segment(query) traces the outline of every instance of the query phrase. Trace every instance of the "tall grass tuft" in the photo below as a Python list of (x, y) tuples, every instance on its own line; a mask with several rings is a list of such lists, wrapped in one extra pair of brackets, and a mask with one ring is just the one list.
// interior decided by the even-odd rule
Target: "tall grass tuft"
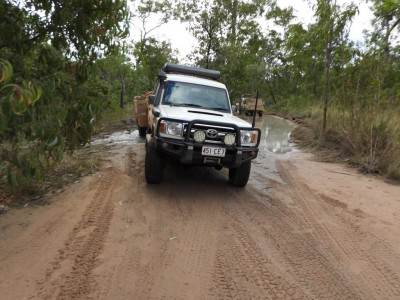
[(331, 157), (338, 157), (358, 167), (362, 172), (369, 173), (378, 173), (383, 175), (390, 179), (400, 180), (400, 108), (396, 108), (388, 109), (375, 104), (370, 105), (367, 103), (361, 105), (349, 107), (343, 106), (337, 103), (333, 103), (328, 110), (328, 125), (325, 133), (322, 132), (322, 118), (323, 114), (322, 105), (314, 105), (309, 107), (311, 115), (307, 123), (308, 132), (300, 129), (296, 130), (295, 137), (301, 141), (303, 145), (313, 146), (324, 149), (328, 149)]
[(338, 143), (343, 154), (349, 157), (351, 161), (359, 165), (361, 170), (368, 173), (379, 173), (386, 174), (391, 178), (400, 178), (400, 113), (399, 109), (391, 109), (393, 110), (382, 109), (375, 105), (363, 105), (365, 106), (352, 107), (351, 109), (338, 106), (331, 106), (328, 116), (330, 132), (334, 131), (334, 135), (327, 133), (326, 138), (331, 139), (334, 137), (334, 142)]

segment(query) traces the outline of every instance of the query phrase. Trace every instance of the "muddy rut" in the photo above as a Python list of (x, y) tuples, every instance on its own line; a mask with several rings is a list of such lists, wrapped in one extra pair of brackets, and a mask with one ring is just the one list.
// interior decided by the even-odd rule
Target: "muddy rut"
[[(107, 152), (108, 162), (102, 171), (67, 188), (64, 193), (49, 200), (50, 205), (36, 208), (30, 207), (0, 217), (0, 299), (400, 299), (400, 244), (397, 234), (400, 223), (400, 189), (373, 178), (363, 178), (342, 167), (317, 163), (304, 156), (293, 154), (289, 159), (278, 157), (271, 162), (275, 171), (265, 168), (262, 160), (253, 164), (252, 178), (245, 189), (232, 188), (227, 183), (227, 172), (169, 164), (165, 170), (165, 181), (160, 185), (147, 185), (144, 180), (144, 145), (120, 146)], [(375, 208), (365, 207), (372, 200), (385, 202)]]

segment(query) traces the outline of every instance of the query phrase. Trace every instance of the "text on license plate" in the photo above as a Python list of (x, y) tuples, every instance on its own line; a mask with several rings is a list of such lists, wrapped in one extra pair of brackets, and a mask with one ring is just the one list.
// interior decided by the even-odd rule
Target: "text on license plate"
[(225, 156), (225, 150), (227, 149), (223, 148), (215, 147), (203, 146), (202, 149), (202, 155), (205, 156), (226, 157)]

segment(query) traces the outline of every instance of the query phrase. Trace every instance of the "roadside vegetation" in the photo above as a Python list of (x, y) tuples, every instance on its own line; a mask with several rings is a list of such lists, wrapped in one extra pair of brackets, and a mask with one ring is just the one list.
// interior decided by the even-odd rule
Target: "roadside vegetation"
[[(6, 189), (12, 193), (28, 190), (33, 186), (45, 186), (48, 173), (65, 164), (69, 156), (88, 144), (93, 134), (122, 117), (126, 121), (131, 109), (130, 103), (133, 97), (153, 89), (155, 76), (165, 62), (178, 62), (178, 46), (153, 35), (154, 31), (172, 19), (179, 20), (198, 41), (198, 45), (186, 60), (197, 66), (220, 70), (223, 82), (227, 84), (233, 104), (242, 94), (259, 92), (268, 111), (299, 117), (304, 126), (296, 135), (310, 146), (335, 150), (337, 156), (360, 167), (365, 172), (379, 173), (394, 179), (400, 179), (400, 47), (399, 43), (400, 5), (397, 0), (368, 0), (375, 16), (362, 44), (355, 44), (349, 37), (349, 30), (359, 8), (349, 1), (323, 0), (312, 1), (314, 17), (308, 24), (301, 23), (292, 8), (280, 8), (275, 0), (201, 0), (193, 2), (180, 0), (98, 1), (93, 0), (83, 1), (32, 0), (28, 1), (4, 0), (0, 5), (0, 190)], [(159, 22), (150, 22), (151, 17)]]

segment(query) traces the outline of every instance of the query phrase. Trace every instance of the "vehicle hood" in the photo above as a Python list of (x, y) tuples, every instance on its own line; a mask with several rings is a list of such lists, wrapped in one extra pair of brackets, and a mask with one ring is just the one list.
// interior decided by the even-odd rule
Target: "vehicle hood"
[(189, 122), (196, 119), (201, 120), (205, 120), (215, 122), (228, 123), (235, 124), (239, 127), (251, 127), (251, 124), (229, 113), (225, 113), (217, 111), (188, 107), (166, 106), (164, 105), (159, 107), (161, 111), (160, 117), (175, 119), (182, 121), (187, 121)]

